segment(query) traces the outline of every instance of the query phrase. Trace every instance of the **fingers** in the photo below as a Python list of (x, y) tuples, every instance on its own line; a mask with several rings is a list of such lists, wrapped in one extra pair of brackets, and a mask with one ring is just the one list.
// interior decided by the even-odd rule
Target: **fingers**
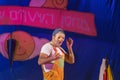
[(73, 42), (72, 38), (69, 37), (68, 40), (69, 42)]
[(58, 53), (54, 55), (57, 57), (55, 58), (60, 58), (62, 56)]
[(66, 42), (67, 42), (68, 46), (69, 45), (73, 44), (73, 42), (72, 38), (69, 37)]
[(62, 57), (59, 53), (55, 53), (52, 57), (54, 61), (55, 60), (58, 59)]

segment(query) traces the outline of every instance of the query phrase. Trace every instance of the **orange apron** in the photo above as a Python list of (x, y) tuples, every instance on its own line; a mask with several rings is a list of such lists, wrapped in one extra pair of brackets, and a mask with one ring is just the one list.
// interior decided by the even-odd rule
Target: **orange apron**
[[(55, 61), (53, 64), (52, 68), (49, 72), (45, 72), (43, 69), (43, 72), (44, 80), (63, 80), (64, 76), (64, 53), (62, 53), (62, 57), (56, 60)], [(56, 50), (54, 48), (55, 52), (56, 54)]]

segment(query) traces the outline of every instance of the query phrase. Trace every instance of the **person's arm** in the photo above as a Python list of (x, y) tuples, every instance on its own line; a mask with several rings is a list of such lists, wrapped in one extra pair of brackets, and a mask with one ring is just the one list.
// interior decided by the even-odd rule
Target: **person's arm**
[(65, 54), (65, 61), (69, 63), (70, 64), (76, 63), (75, 62), (74, 53), (72, 49), (73, 42), (72, 38), (69, 38), (66, 42), (68, 50), (68, 54)]
[(40, 53), (39, 60), (38, 58), (38, 63), (39, 65), (47, 63), (51, 63), (50, 62), (57, 59), (61, 57), (61, 55), (59, 54), (55, 54), (51, 56), (46, 55), (48, 54)]

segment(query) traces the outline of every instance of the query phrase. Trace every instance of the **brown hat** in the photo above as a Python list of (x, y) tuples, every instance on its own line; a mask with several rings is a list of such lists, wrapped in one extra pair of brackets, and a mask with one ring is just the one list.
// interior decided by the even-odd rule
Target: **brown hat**
[(58, 34), (56, 33), (61, 32), (65, 34), (64, 32), (65, 31), (60, 28), (58, 28), (54, 30), (52, 34), (53, 35)]

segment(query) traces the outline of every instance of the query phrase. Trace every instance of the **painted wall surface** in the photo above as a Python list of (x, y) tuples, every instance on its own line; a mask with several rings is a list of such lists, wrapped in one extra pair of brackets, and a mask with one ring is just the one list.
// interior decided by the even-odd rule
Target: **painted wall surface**
[[(40, 7), (49, 9), (47, 8), (57, 9), (55, 10), (61, 9), (69, 11), (71, 10), (77, 12), (81, 12), (90, 13), (94, 14), (94, 18), (95, 26), (97, 34), (96, 36), (92, 36), (81, 33), (72, 32), (72, 31), (65, 30), (66, 35), (66, 39), (65, 40), (69, 37), (73, 38), (74, 42), (73, 48), (75, 55), (75, 64), (72, 65), (65, 63), (65, 76), (64, 80), (99, 80), (99, 76), (100, 68), (102, 61), (103, 58), (107, 57), (109, 60), (109, 64), (110, 64), (113, 75), (114, 80), (120, 80), (120, 35), (119, 37), (120, 31), (120, 10), (119, 12), (120, 5), (120, 1), (118, 0), (68, 0), (64, 0), (65, 2), (60, 5), (55, 3), (55, 2), (51, 3), (52, 0), (0, 0), (0, 6), (13, 6), (28, 7), (33, 8), (31, 7), (42, 8)], [(0, 80), (42, 80), (42, 75), (41, 66), (38, 66), (37, 62), (40, 49), (43, 44), (51, 40), (51, 36), (53, 29), (48, 28), (44, 28), (43, 26), (39, 27), (27, 25), (0, 25)], [(9, 40), (11, 32), (13, 34), (13, 38), (17, 40), (20, 43), (17, 47), (15, 58), (13, 62), (12, 68), (11, 70), (6, 49), (6, 42), (8, 38)], [(62, 46), (67, 52), (66, 44), (65, 41)], [(0, 16), (1, 14), (2, 16), (2, 12), (0, 12)], [(37, 1), (39, 1), (39, 5), (38, 3)]]

